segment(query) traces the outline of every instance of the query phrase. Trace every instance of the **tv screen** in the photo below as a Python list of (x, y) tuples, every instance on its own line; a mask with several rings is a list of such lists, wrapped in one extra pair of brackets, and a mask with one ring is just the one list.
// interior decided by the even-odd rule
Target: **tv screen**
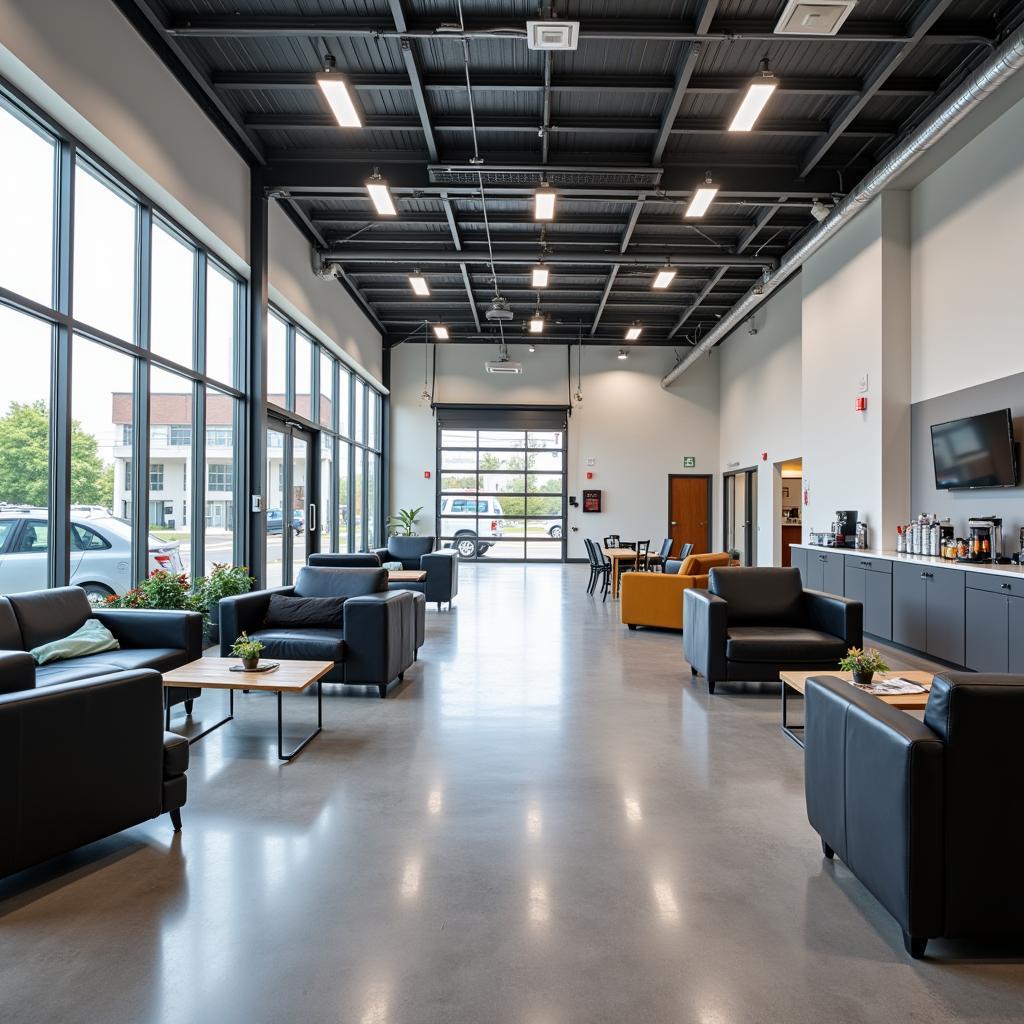
[(1011, 414), (1009, 408), (984, 414), (933, 425), (931, 431), (936, 485), (938, 489), (1001, 487), (1015, 486), (1018, 482), (1016, 453)]

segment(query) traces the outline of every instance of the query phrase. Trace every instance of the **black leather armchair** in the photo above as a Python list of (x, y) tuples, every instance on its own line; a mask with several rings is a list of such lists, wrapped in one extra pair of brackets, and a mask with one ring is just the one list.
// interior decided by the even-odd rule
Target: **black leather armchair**
[[(6, 781), (0, 789), (0, 876), (5, 876), (168, 812), (176, 830), (181, 828), (180, 810), (187, 798), (188, 740), (162, 731), (162, 677), (152, 669), (111, 673), (86, 680), (4, 693), (0, 698), (0, 774)], [(0, 658), (0, 693), (9, 688), (11, 660)]]
[[(265, 644), (264, 657), (285, 660), (334, 661), (335, 667), (322, 681), (376, 686), (382, 699), (391, 681), (403, 678), (405, 670), (416, 660), (417, 651), (422, 642), (422, 631), (417, 622), (417, 603), (412, 594), (387, 591), (387, 571), (377, 568), (336, 568), (309, 566), (301, 568), (294, 587), (283, 587), (227, 598), (220, 601), (221, 657), (228, 657), (233, 641), (243, 632)], [(282, 629), (264, 624), (272, 593), (303, 597), (345, 597), (342, 619), (331, 627)]]
[(838, 856), (899, 923), (909, 955), (923, 957), (929, 938), (984, 939), (1024, 938), (1024, 886), (1018, 866), (1024, 847), (1024, 798), (1019, 784), (1021, 727), (1024, 722), (1024, 676), (949, 673), (935, 677), (922, 722), (837, 679), (826, 677), (809, 679), (805, 691), (805, 789), (809, 821), (820, 836), (826, 857)]
[(802, 588), (799, 571), (791, 568), (715, 568), (710, 569), (708, 590), (686, 590), (684, 596), (684, 653), (694, 675), (704, 675), (711, 694), (720, 681), (777, 681), (781, 670), (833, 669), (849, 647), (863, 645), (861, 603)]

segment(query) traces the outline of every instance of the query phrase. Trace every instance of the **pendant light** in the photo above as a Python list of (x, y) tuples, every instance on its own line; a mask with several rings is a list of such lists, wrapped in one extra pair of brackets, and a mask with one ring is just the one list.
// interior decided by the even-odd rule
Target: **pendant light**
[(408, 278), (411, 287), (415, 295), (419, 297), (425, 297), (430, 295), (430, 290), (426, 279), (417, 268)]
[(583, 400), (581, 376), (582, 346), (582, 321), (579, 325), (578, 342), (577, 373), (577, 388), (575, 393), (572, 398), (577, 404), (581, 404)]
[(373, 173), (369, 179), (365, 182), (365, 186), (377, 213), (382, 216), (397, 216), (397, 211), (394, 201), (387, 184), (380, 174), (379, 168), (374, 167)]
[(535, 288), (543, 288), (548, 286), (549, 282), (549, 268), (542, 262), (532, 268), (531, 286)]
[(448, 327), (442, 323), (432, 325), (433, 333), (438, 340), (449, 340), (450, 336)]
[(556, 193), (545, 180), (534, 194), (534, 221), (554, 221)]
[(346, 128), (361, 128), (363, 125), (357, 108), (352, 97), (348, 83), (344, 75), (336, 71), (336, 60), (332, 54), (326, 54), (324, 60), (324, 71), (316, 76), (316, 80), (339, 126)]
[(545, 322), (544, 316), (538, 308), (528, 322), (528, 329), (531, 334), (539, 334), (543, 333)]
[(625, 331), (625, 340), (630, 341), (634, 341), (638, 340), (642, 332), (642, 327), (635, 323)]
[(685, 214), (685, 218), (698, 218), (704, 216), (718, 192), (718, 187), (712, 183), (711, 172), (707, 171), (705, 175), (704, 183), (695, 190)]
[(750, 82), (746, 93), (728, 128), (730, 132), (750, 131), (777, 87), (778, 81), (770, 70), (768, 58), (766, 55), (761, 61), (759, 73)]
[(678, 272), (667, 263), (665, 266), (658, 270), (652, 283), (652, 288), (657, 289), (667, 289)]

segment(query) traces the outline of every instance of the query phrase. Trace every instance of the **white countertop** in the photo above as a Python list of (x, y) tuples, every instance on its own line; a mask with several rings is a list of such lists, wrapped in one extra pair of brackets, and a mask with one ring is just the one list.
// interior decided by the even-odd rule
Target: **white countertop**
[(873, 548), (861, 549), (838, 547), (830, 547), (801, 543), (790, 546), (816, 552), (833, 552), (851, 557), (880, 558), (896, 562), (908, 562), (913, 564), (939, 567), (970, 572), (979, 572), (1020, 578), (1024, 576), (1024, 566), (1016, 564), (970, 563), (949, 560), (934, 556), (901, 554), (894, 551)]

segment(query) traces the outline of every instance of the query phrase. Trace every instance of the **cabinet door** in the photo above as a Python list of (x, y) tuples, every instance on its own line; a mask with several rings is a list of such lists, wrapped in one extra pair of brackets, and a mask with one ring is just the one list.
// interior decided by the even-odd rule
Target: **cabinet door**
[(922, 651), (926, 650), (927, 635), (926, 626), (926, 579), (921, 568), (912, 564), (898, 562), (893, 565), (892, 584), (892, 641)]
[(844, 597), (860, 602), (863, 606), (866, 599), (866, 570), (852, 563), (852, 560), (847, 560), (845, 568), (844, 591)]
[(802, 583), (806, 588), (807, 584), (807, 563), (808, 553), (805, 549), (790, 547), (791, 563), (791, 567), (796, 568), (800, 571)]
[(965, 599), (966, 613), (965, 666), (979, 672), (1008, 672), (1009, 626), (1008, 604), (1012, 600), (996, 593), (974, 589), (967, 589)]
[(824, 568), (826, 556), (823, 552), (808, 551), (807, 556), (807, 568), (804, 584), (805, 588), (820, 591), (824, 589)]
[(826, 592), (838, 596), (844, 596), (844, 569), (847, 557), (839, 553), (829, 552), (825, 557), (822, 589)]
[(1024, 674), (1024, 598), (1010, 597), (1008, 601), (1008, 664), (1007, 671), (1017, 674)]
[(963, 666), (965, 658), (965, 573), (955, 570), (934, 568), (928, 570), (927, 587), (927, 642), (926, 651), (933, 656)]
[(862, 570), (865, 574), (864, 631), (885, 640), (892, 640), (892, 578), (890, 573), (870, 570)]

